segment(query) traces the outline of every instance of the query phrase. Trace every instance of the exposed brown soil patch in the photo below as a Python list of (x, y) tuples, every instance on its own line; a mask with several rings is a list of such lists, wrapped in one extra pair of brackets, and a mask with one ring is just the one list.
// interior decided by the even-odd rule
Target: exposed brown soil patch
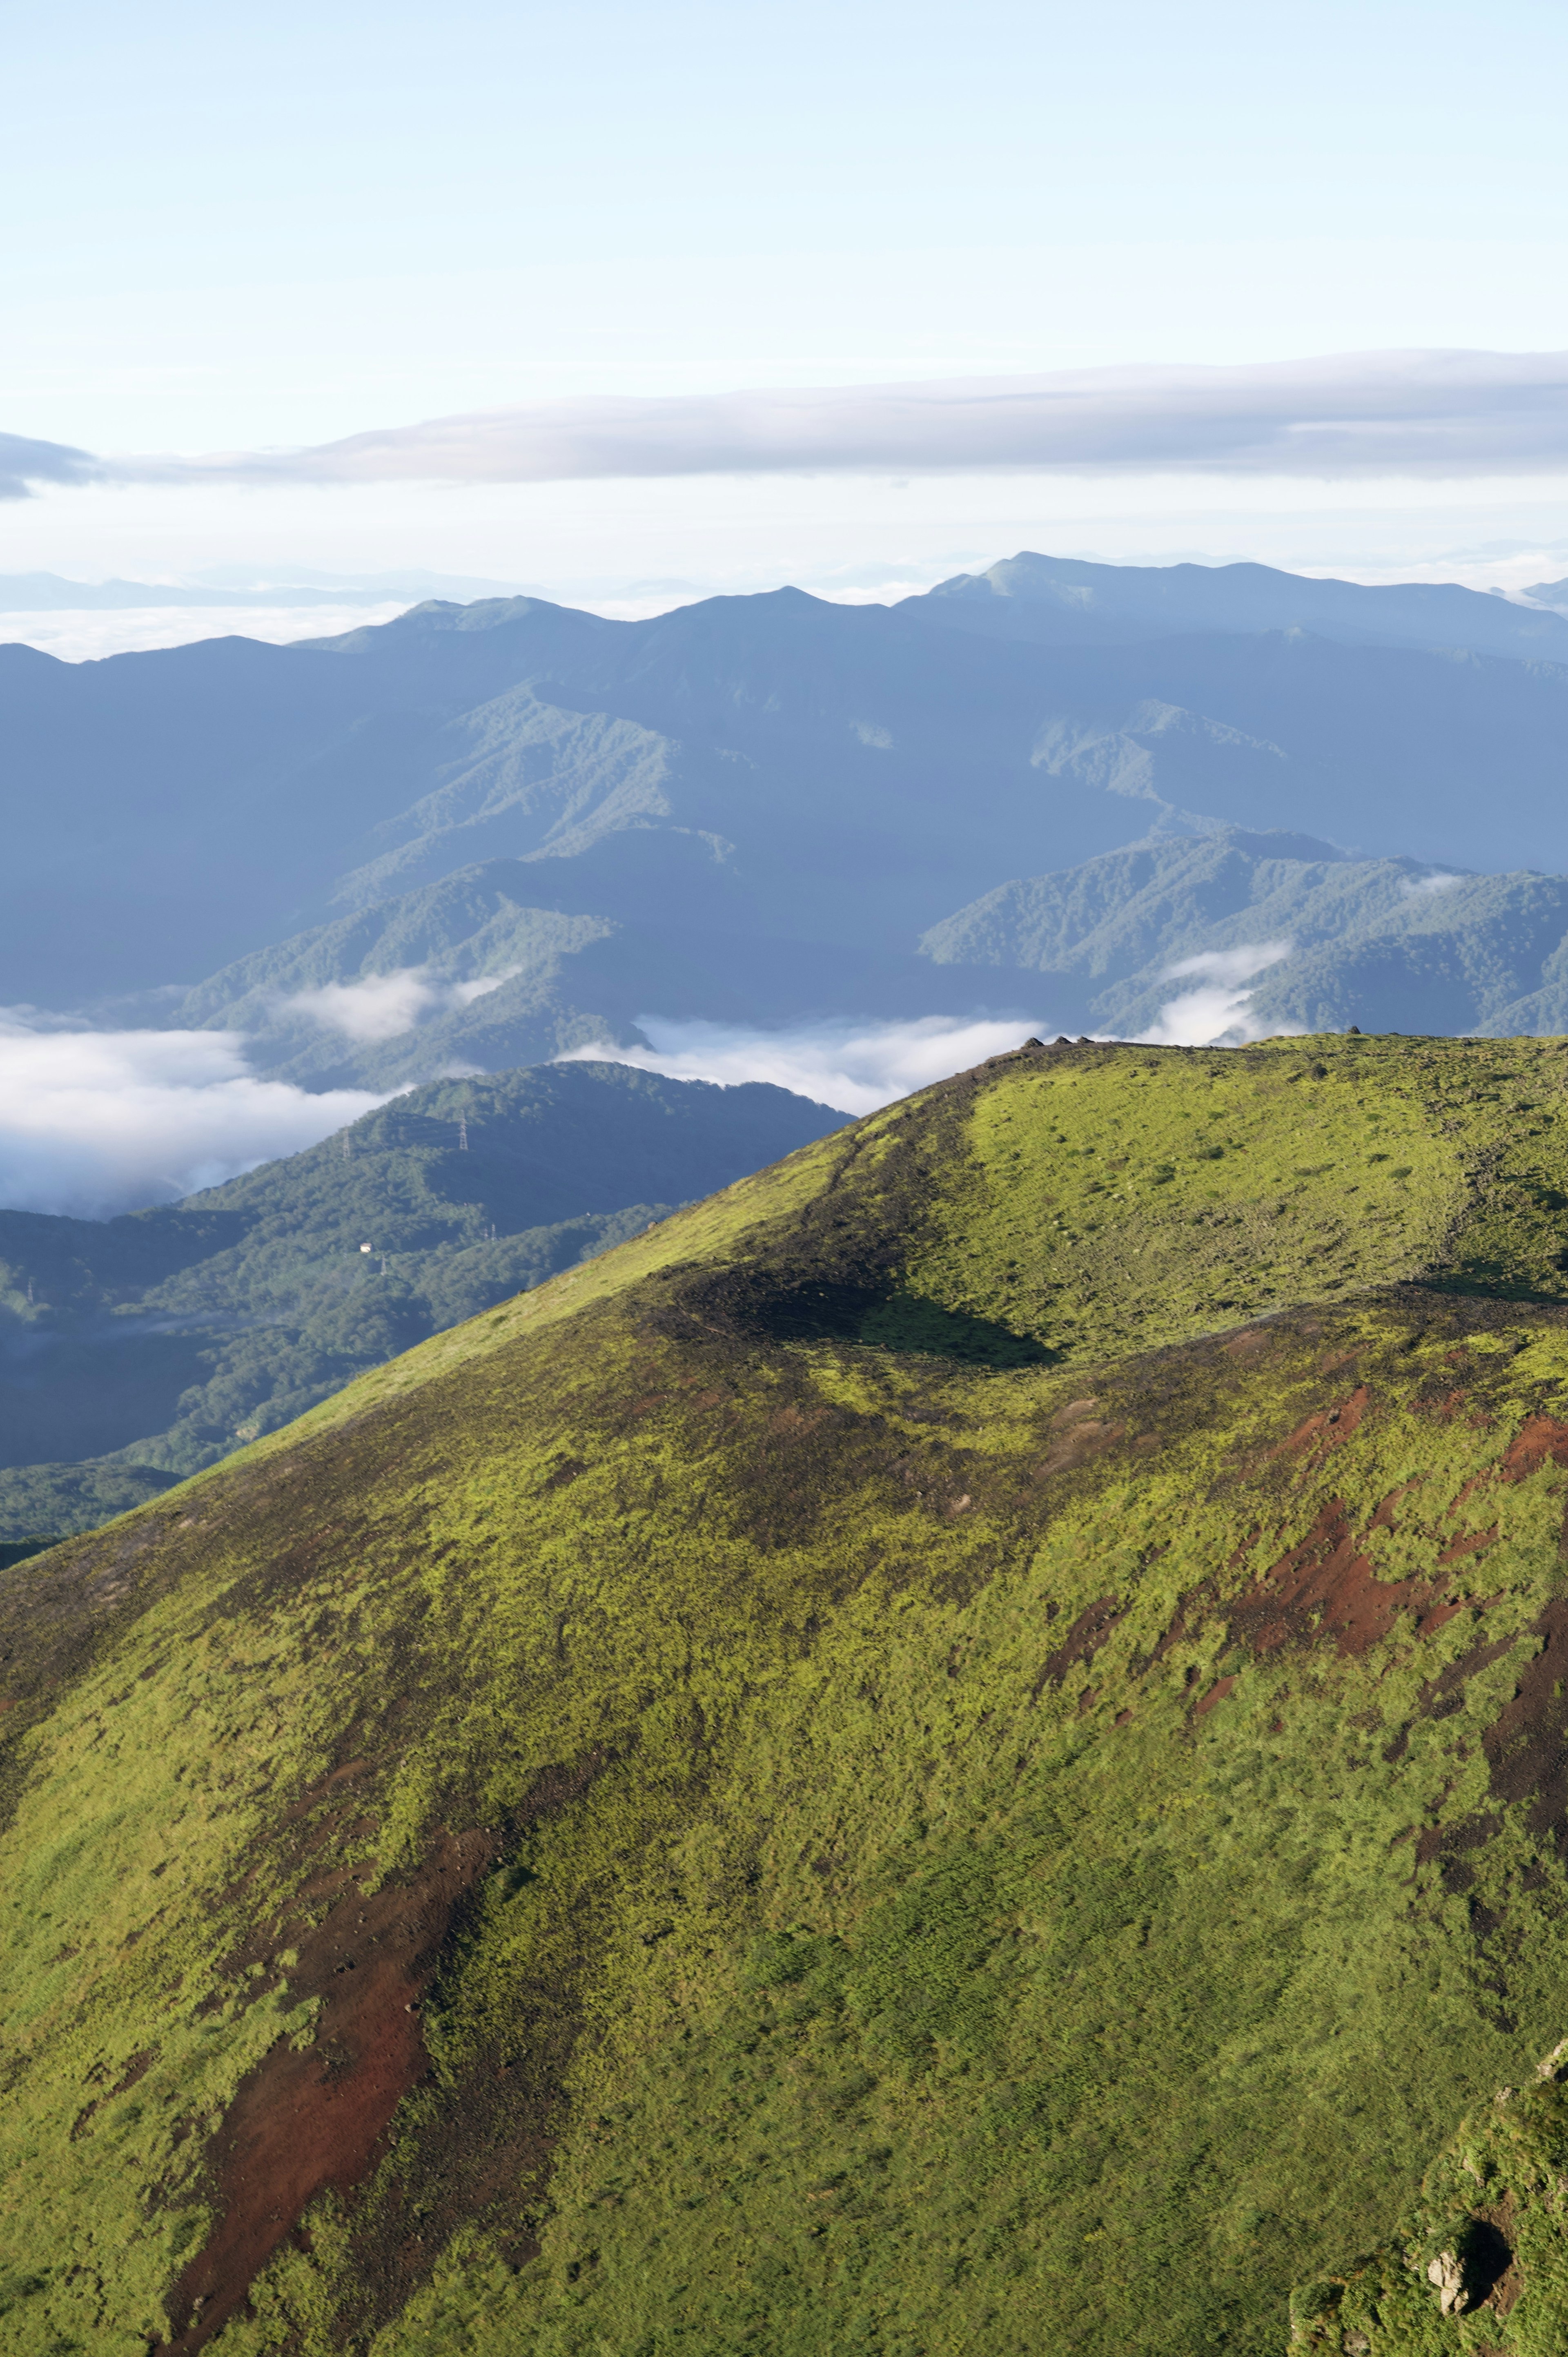
[(1231, 1633), (1262, 1654), (1291, 1641), (1308, 1643), (1330, 1638), (1342, 1655), (1361, 1656), (1391, 1630), (1402, 1612), (1432, 1602), (1432, 1583), (1418, 1580), (1380, 1581), (1369, 1558), (1359, 1551), (1343, 1501), (1336, 1497), (1325, 1505), (1307, 1536), (1267, 1568), (1230, 1608)]
[(243, 2300), (252, 2282), (319, 2193), (348, 2190), (368, 2174), (401, 2099), (425, 2076), (426, 2065), (417, 2007), (436, 1965), (455, 1905), (496, 1855), (494, 1836), (471, 1833), (440, 1837), (419, 1872), (362, 1897), (349, 1868), (317, 1880), (317, 1896), (323, 1882), (348, 1887), (317, 1927), (285, 1923), (275, 1944), (298, 1948), (298, 1962), (286, 1974), (290, 1996), (322, 2000), (313, 2040), (302, 2047), (281, 2038), (241, 2083), (208, 2153), (222, 2212), (207, 2244), (184, 2270), (170, 2303), (177, 2351), (193, 2352), (209, 2341)]
[(1101, 1419), (1098, 1415), (1099, 1400), (1090, 1398), (1067, 1404), (1048, 1420), (1052, 1437), (1044, 1458), (1034, 1469), (1033, 1478), (1038, 1480), (1087, 1462), (1115, 1446), (1125, 1436), (1126, 1425)]
[(1234, 1689), (1237, 1680), (1233, 1674), (1220, 1678), (1195, 1706), (1194, 1714), (1195, 1718), (1203, 1717), (1219, 1703), (1227, 1698)]
[(1568, 1859), (1568, 1598), (1552, 1601), (1532, 1623), (1529, 1634), (1538, 1641), (1538, 1651), (1520, 1669), (1515, 1695), (1482, 1739), (1491, 1771), (1491, 1790), (1500, 1802), (1525, 1803), (1529, 1828), (1538, 1842), (1553, 1844), (1560, 1857)]
[(1540, 1414), (1528, 1418), (1504, 1454), (1499, 1469), (1504, 1478), (1512, 1480), (1521, 1480), (1539, 1470), (1547, 1461), (1568, 1466), (1568, 1426)]
[(1124, 1615), (1117, 1598), (1108, 1595), (1087, 1607), (1073, 1621), (1061, 1644), (1047, 1658), (1036, 1677), (1031, 1691), (1031, 1700), (1037, 1701), (1047, 1681), (1060, 1686), (1069, 1668), (1079, 1663), (1088, 1663)]
[(1319, 1468), (1330, 1451), (1355, 1433), (1370, 1403), (1367, 1385), (1359, 1385), (1346, 1400), (1333, 1408), (1317, 1411), (1308, 1416), (1270, 1453), (1277, 1457), (1287, 1457), (1299, 1460), (1304, 1477)]
[(1498, 1524), (1494, 1524), (1485, 1532), (1465, 1534), (1455, 1540), (1438, 1555), (1437, 1560), (1440, 1566), (1445, 1566), (1466, 1555), (1476, 1553), (1496, 1543), (1498, 1534)]

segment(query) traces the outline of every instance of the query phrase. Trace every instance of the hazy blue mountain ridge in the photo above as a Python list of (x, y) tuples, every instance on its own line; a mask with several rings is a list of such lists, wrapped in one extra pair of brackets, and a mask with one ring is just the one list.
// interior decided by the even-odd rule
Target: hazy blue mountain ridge
[(1136, 641), (1155, 635), (1301, 630), (1342, 641), (1568, 661), (1568, 619), (1549, 609), (1564, 585), (1541, 584), (1523, 594), (1530, 603), (1452, 584), (1369, 585), (1295, 575), (1259, 564), (1126, 565), (1024, 553), (977, 574), (955, 576), (908, 605), (930, 603), (941, 620), (952, 626), (1045, 641), (1091, 643)]
[(1247, 1022), (1252, 1027), (1326, 1030), (1503, 1033), (1568, 1030), (1568, 877), (1445, 874), (1409, 860), (1359, 861), (1311, 839), (1233, 831), (1195, 841), (1155, 843), (1107, 856), (1070, 872), (1015, 880), (976, 900), (923, 936), (924, 954), (976, 978), (986, 970), (1018, 989), (1025, 974), (1051, 1012), (1102, 1031), (1132, 1036), (1153, 1028), (1165, 1004), (1206, 977), (1172, 974), (1185, 961), (1284, 943), (1289, 954), (1263, 965), (1248, 987)]
[(948, 626), (962, 597), (854, 609), (789, 592), (704, 601), (640, 623), (614, 623), (525, 598), (419, 608), (392, 623), (306, 646), (265, 647), (235, 639), (72, 666), (16, 648), (0, 650), (11, 854), (0, 889), (0, 996), (60, 1006), (195, 978), (333, 920), (341, 910), (500, 856), (533, 862), (548, 879), (530, 903), (662, 931), (673, 948), (702, 934), (716, 1017), (755, 1001), (759, 970), (774, 1005), (789, 952), (814, 995), (817, 957), (907, 961), (920, 932), (1007, 877), (1068, 867), (1146, 836), (1233, 826), (1307, 831), (1367, 854), (1466, 866), (1568, 866), (1568, 814), (1561, 793), (1568, 743), (1568, 670), (1537, 660), (1354, 643), (1294, 632), (1162, 636), (1135, 644), (1027, 645)]

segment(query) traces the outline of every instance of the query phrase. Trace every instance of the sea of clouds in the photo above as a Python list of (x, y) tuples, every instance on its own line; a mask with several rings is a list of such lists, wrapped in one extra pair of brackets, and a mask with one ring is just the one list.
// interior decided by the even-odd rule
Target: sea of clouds
[[(0, 1207), (95, 1218), (177, 1200), (267, 1161), (309, 1146), (386, 1101), (390, 1092), (342, 1088), (317, 1092), (256, 1074), (247, 1061), (245, 1036), (231, 1030), (82, 1029), (31, 1008), (0, 1009)], [(1060, 1028), (1045, 1017), (990, 1014), (892, 1020), (831, 1019), (775, 1029), (649, 1016), (639, 1018), (648, 1047), (585, 1046), (565, 1060), (615, 1060), (677, 1079), (731, 1084), (766, 1082), (858, 1116), (1038, 1036), (1052, 1039)], [(1289, 952), (1288, 942), (1265, 942), (1182, 960), (1167, 971), (1176, 988), (1142, 1039), (1158, 1045), (1239, 1044), (1262, 1034), (1250, 1012), (1250, 985)], [(457, 985), (413, 968), (291, 996), (288, 1008), (358, 1042), (379, 1042), (411, 1032), (427, 1015), (498, 987), (504, 975)]]
[(243, 1039), (232, 1032), (174, 1030), (75, 1031), (38, 1028), (27, 1012), (0, 1012), (0, 1207), (95, 1218), (182, 1198), (260, 1163), (308, 1146), (385, 1101), (384, 1096), (354, 1089), (314, 1093), (253, 1074), (245, 1060)]

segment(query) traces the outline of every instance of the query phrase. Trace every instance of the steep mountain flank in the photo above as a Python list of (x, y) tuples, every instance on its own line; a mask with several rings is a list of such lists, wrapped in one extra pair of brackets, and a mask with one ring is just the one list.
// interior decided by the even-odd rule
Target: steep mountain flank
[[(5, 1571), (4, 2319), (7, 2348), (424, 2352), (1282, 2352), (1290, 2335), (1350, 2301), (1346, 2255), (1389, 2244), (1455, 2123), (1562, 2038), (1568, 1870), (1562, 1646), (1568, 1641), (1568, 1045), (1341, 1039), (1222, 1053), (1036, 1045), (856, 1125), (366, 1376), (295, 1424), (105, 1530)], [(1520, 2287), (1489, 2345), (1535, 2349), (1556, 2292), (1520, 2244)], [(1436, 2284), (1413, 2275), (1422, 2351), (1467, 2345)]]
[(778, 1087), (678, 1082), (615, 1064), (591, 1062), (538, 1067), (487, 1079), (446, 1079), (398, 1098), (314, 1146), (176, 1204), (100, 1222), (0, 1210), (0, 1538), (85, 1530), (299, 1415), (361, 1372), (639, 1232), (671, 1211), (843, 1125), (843, 1115)]

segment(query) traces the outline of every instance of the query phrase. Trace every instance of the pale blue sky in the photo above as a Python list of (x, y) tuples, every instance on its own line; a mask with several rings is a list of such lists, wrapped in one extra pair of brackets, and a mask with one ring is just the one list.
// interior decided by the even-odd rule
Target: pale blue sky
[[(966, 5), (627, 5), (336, 4), (258, 7), (89, 4), (8, 19), (0, 186), (8, 234), (0, 265), (0, 428), (102, 450), (188, 450), (310, 443), (430, 416), (583, 393), (654, 393), (1043, 371), (1133, 361), (1249, 361), (1411, 344), (1533, 351), (1568, 347), (1568, 177), (1560, 167), (1568, 11), (1558, 0), (1294, 5), (966, 0)], [(1196, 489), (939, 479), (909, 487), (652, 485), (444, 490), (55, 491), (0, 512), (0, 566), (106, 571), (291, 553), (320, 564), (422, 563), (553, 577), (822, 566), (1011, 546), (1038, 527), (1113, 518), (1189, 546), (1204, 540)], [(1446, 490), (1246, 494), (1249, 514), (1409, 513), (1416, 537), (1568, 533), (1560, 483)]]

